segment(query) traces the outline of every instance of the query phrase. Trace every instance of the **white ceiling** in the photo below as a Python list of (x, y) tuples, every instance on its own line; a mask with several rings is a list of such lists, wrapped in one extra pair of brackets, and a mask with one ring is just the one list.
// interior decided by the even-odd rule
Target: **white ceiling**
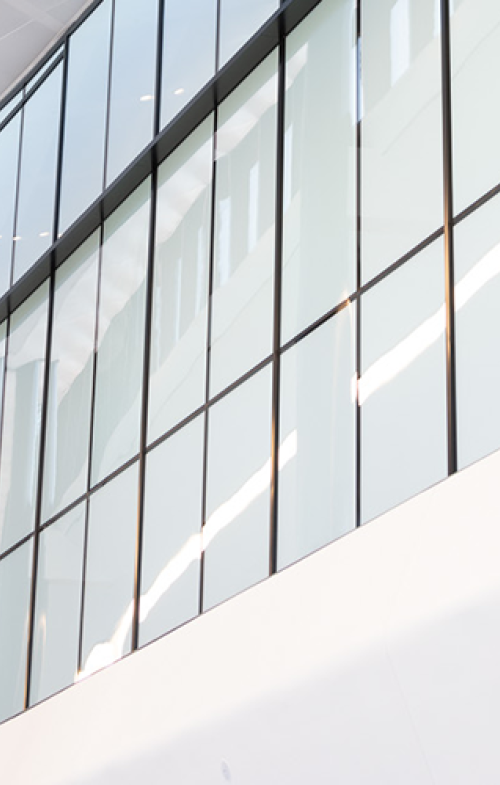
[(93, 0), (0, 0), (0, 100), (10, 89), (50, 47), (59, 37), (73, 20)]

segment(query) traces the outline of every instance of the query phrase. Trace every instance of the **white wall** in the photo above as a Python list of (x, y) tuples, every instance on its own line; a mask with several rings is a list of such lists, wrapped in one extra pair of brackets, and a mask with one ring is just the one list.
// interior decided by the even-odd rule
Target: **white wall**
[(267, 785), (321, 783), (401, 785), (424, 784), (500, 783), (500, 675), (500, 503), (498, 498), (499, 452), (291, 568), (217, 608), (183, 628), (0, 727), (0, 781), (7, 784), (140, 783)]

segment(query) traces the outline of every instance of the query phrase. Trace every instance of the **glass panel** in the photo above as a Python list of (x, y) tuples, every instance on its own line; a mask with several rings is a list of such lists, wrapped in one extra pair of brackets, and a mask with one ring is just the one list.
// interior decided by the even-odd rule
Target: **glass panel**
[(498, 357), (498, 336), (500, 328), (500, 312), (498, 306), (500, 295), (500, 237), (499, 224), (500, 198), (496, 197), (458, 225), (455, 230), (455, 277), (457, 401), (458, 415), (458, 460), (460, 469), (500, 447), (500, 419), (496, 402), (500, 393), (500, 363)]
[(209, 414), (209, 429), (206, 521), (203, 532), (204, 572), (203, 606), (205, 610), (268, 576), (269, 572), (269, 532), (271, 464), (270, 459), (271, 431), (271, 368), (267, 367), (213, 406)]
[(17, 549), (7, 557), (0, 561), (0, 629), (0, 646), (2, 665), (0, 669), (0, 722), (23, 710), (26, 672), (27, 640), (29, 612), (32, 554), (32, 542), (30, 541)]
[(0, 297), (10, 287), (15, 204), (17, 181), (19, 149), (19, 140), (21, 112), (18, 112), (0, 134), (0, 272)]
[(84, 617), (82, 650), (83, 676), (118, 659), (130, 650), (133, 613), (134, 575), (137, 524), (138, 462), (91, 496), (90, 503), (86, 570), (84, 594)]
[(163, 69), (161, 103), (161, 127), (166, 126), (175, 115), (182, 109), (214, 74), (215, 65), (216, 17), (217, 0), (169, 0), (165, 6), (163, 38)]
[(111, 0), (104, 0), (69, 39), (67, 92), (64, 136), (59, 229), (61, 234), (100, 195), (103, 185), (103, 175), (109, 60), (111, 10)]
[(25, 95), (41, 80), (45, 73), (49, 70), (52, 65), (63, 52), (63, 46), (61, 46), (46, 62), (37, 72), (32, 78), (25, 86)]
[(199, 417), (150, 453), (147, 460), (143, 540), (140, 617), (140, 641), (141, 645), (178, 626), (198, 614), (199, 602), (203, 465), (203, 449), (204, 417)]
[(359, 395), (362, 418), (361, 434), (362, 444), (362, 518), (365, 522), (444, 478), (447, 471), (444, 273), (443, 242), (439, 239), (362, 297), (362, 374), (359, 384)]
[(30, 689), (30, 703), (34, 704), (72, 683), (77, 673), (80, 623), (83, 550), (84, 543), (85, 504), (81, 504), (40, 533), (38, 560), (32, 667)]
[(52, 243), (60, 115), (62, 64), (60, 64), (35, 92), (24, 107), (24, 114), (16, 237), (14, 263), (14, 280), (18, 280)]
[(139, 442), (142, 389), (145, 313), (145, 296), (149, 229), (150, 181), (148, 178), (104, 224), (104, 241), (102, 253), (101, 283), (98, 322), (98, 342), (92, 459), (92, 484), (96, 484), (139, 451)]
[(151, 140), (153, 133), (158, 11), (158, 0), (123, 0), (119, 3), (115, 3), (109, 133), (106, 182), (110, 183), (129, 165), (136, 156)]
[(220, 21), (220, 67), (222, 67), (264, 23), (278, 8), (280, 0), (241, 0), (221, 0)]
[(23, 91), (19, 90), (17, 94), (5, 105), (3, 109), (0, 110), (0, 125), (20, 102), (23, 97)]
[(435, 0), (382, 0), (362, 4), (363, 49), (362, 140), (362, 276), (365, 283), (410, 250), (437, 229), (443, 223), (441, 84), (441, 62), (439, 18), (436, 25)]
[(283, 283), (282, 342), (287, 341), (354, 291), (356, 266), (355, 251), (356, 233), (355, 176), (355, 67), (354, 12), (352, 0), (326, 0), (292, 33), (287, 42), (287, 88), (285, 101)]
[(56, 272), (55, 296), (48, 398), (47, 425), (43, 487), (42, 520), (47, 520), (86, 491), (87, 485), (94, 341), (97, 292), (98, 233), (96, 233), (69, 258)]
[(212, 396), (255, 365), (272, 351), (273, 270), (275, 246), (275, 217), (277, 56), (274, 52), (220, 105), (217, 138), (215, 258), (212, 319), (211, 374), (210, 386)]
[(282, 359), (280, 425), (278, 528), (278, 567), (283, 567), (351, 530), (355, 525), (355, 406), (353, 382), (355, 375), (355, 309), (351, 304), (328, 322), (286, 352)]
[(159, 176), (150, 368), (150, 398), (148, 437), (151, 442), (205, 402), (205, 388), (208, 276), (210, 249), (210, 233), (212, 166), (212, 142), (213, 124), (211, 119), (202, 124), (159, 169)]
[(452, 118), (454, 172), (453, 173), (454, 209), (458, 213), (500, 182), (500, 148), (498, 141), (500, 134), (500, 107), (498, 101), (493, 99), (497, 91), (497, 75), (500, 70), (500, 4), (495, 0), (463, 0), (451, 15)]
[(49, 285), (45, 283), (13, 313), (10, 323), (5, 391), (5, 398), (0, 463), (0, 551), (6, 550), (34, 529), (38, 469), (40, 430), (44, 374)]

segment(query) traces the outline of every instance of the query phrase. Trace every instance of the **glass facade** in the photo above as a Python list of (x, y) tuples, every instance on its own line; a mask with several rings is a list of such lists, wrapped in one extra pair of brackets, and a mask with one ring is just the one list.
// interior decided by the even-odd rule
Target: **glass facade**
[(60, 41), (37, 72), (0, 109), (0, 722), (157, 638), (349, 532), (500, 447), (500, 422), (489, 404), (500, 387), (500, 364), (496, 355), (500, 177), (495, 131), (498, 119), (491, 86), (497, 68), (498, 9), (491, 0), (360, 0), (320, 0), (312, 10), (294, 0), (295, 16), (274, 0), (144, 2), (102, 0)]

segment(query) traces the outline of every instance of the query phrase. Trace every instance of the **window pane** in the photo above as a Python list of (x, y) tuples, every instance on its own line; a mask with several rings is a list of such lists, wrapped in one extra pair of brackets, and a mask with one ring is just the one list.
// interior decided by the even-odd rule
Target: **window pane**
[(68, 77), (64, 137), (59, 231), (64, 232), (102, 192), (109, 62), (111, 0), (104, 0), (69, 39)]
[(17, 180), (19, 149), (19, 139), (21, 112), (18, 112), (0, 134), (0, 272), (0, 297), (4, 294), (10, 286), (11, 274), (11, 266), (14, 224), (14, 216)]
[(436, 25), (435, 0), (382, 0), (362, 4), (363, 57), (362, 113), (362, 278), (366, 282), (410, 250), (442, 225), (442, 163), (441, 62), (439, 21)]
[(24, 106), (23, 134), (15, 251), (14, 262), (14, 280), (18, 280), (52, 243), (60, 115), (62, 64), (59, 65), (37, 90)]
[(69, 258), (56, 272), (56, 279), (49, 384), (42, 510), (43, 521), (47, 520), (87, 490), (87, 482), (91, 403), (97, 286), (98, 234), (96, 233)]
[(348, 306), (331, 320), (286, 352), (282, 359), (281, 383), (278, 524), (278, 564), (280, 568), (304, 556), (355, 527), (355, 403), (353, 394), (355, 335), (355, 311), (353, 306)]
[(341, 301), (355, 290), (355, 257), (356, 224), (355, 193), (355, 50), (353, 10), (352, 0), (325, 0), (291, 35), (287, 42), (285, 125), (283, 276), (283, 300), (282, 339), (284, 343)]
[(85, 580), (82, 669), (85, 675), (118, 659), (130, 650), (133, 613), (134, 575), (137, 522), (138, 463), (136, 463), (94, 494), (90, 500), (86, 571)]
[(279, 0), (238, 0), (221, 0), (220, 20), (220, 68), (230, 59), (279, 7)]
[(496, 197), (458, 225), (455, 230), (455, 281), (457, 390), (458, 426), (458, 456), (460, 469), (500, 447), (500, 420), (496, 403), (500, 390), (500, 364), (498, 354), (498, 337), (500, 326), (500, 312), (498, 306), (500, 294), (500, 239), (499, 222), (500, 198)]
[(205, 610), (268, 576), (269, 572), (269, 549), (271, 410), (271, 368), (267, 367), (213, 406), (209, 414), (209, 434), (206, 521), (203, 532), (203, 546), (205, 550), (203, 604)]
[(0, 125), (15, 108), (19, 104), (22, 99), (23, 95), (22, 88), (4, 107), (4, 108), (0, 110)]
[(212, 166), (212, 140), (213, 126), (211, 118), (200, 126), (159, 169), (152, 327), (150, 371), (149, 442), (161, 435), (204, 402), (205, 388), (208, 276), (210, 249), (210, 233)]
[(158, 0), (123, 0), (115, 4), (109, 133), (106, 182), (110, 183), (129, 165), (136, 156), (151, 140), (153, 133), (157, 30), (158, 12)]
[(178, 626), (198, 614), (199, 602), (203, 465), (203, 447), (204, 417), (199, 417), (150, 453), (147, 460), (142, 561), (142, 582), (140, 612), (140, 641), (141, 645)]
[(30, 532), (34, 528), (39, 452), (40, 428), (46, 344), (47, 315), (49, 286), (45, 283), (13, 313), (10, 324), (5, 391), (5, 397), (0, 464), (0, 550), (5, 550)]
[(163, 39), (163, 66), (161, 112), (161, 127), (166, 126), (170, 121), (194, 96), (214, 74), (215, 67), (216, 14), (217, 0), (170, 0), (165, 4)]
[(143, 366), (145, 312), (145, 292), (149, 228), (150, 182), (148, 178), (105, 223), (102, 256), (101, 283), (98, 324), (98, 346), (92, 460), (92, 485), (98, 482), (138, 452), (139, 444)]
[(463, 0), (451, 16), (452, 119), (454, 168), (453, 177), (455, 214), (459, 212), (500, 182), (500, 148), (498, 141), (500, 134), (500, 105), (493, 98), (497, 91), (497, 75), (500, 69), (500, 6), (497, 0)]
[(17, 549), (0, 562), (0, 630), (0, 648), (2, 659), (2, 666), (0, 670), (0, 722), (23, 710), (25, 688), (27, 645), (32, 557), (32, 542), (30, 541)]
[(444, 282), (443, 243), (439, 239), (363, 296), (362, 301), (362, 375), (358, 386), (362, 411), (361, 437), (362, 441), (362, 517), (365, 522), (444, 478), (447, 472), (447, 461)]
[(210, 395), (215, 394), (255, 365), (270, 353), (272, 345), (273, 270), (275, 246), (275, 218), (277, 57), (274, 52), (220, 105), (217, 137), (215, 259), (213, 294)]
[(84, 542), (85, 504), (81, 504), (51, 525), (40, 534), (38, 558), (36, 603), (30, 695), (31, 705), (73, 683), (77, 672), (80, 623), (83, 549)]

